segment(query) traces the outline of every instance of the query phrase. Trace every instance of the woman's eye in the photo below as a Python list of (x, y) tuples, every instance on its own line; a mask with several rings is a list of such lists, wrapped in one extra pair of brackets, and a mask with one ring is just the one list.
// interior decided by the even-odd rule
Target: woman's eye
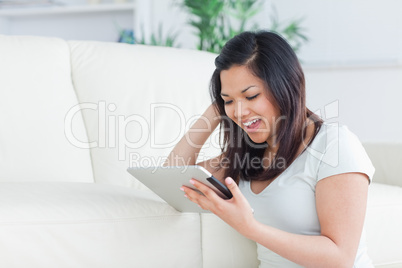
[(227, 105), (232, 103), (234, 101), (231, 100), (229, 101), (224, 101), (224, 105)]
[(249, 100), (250, 100), (254, 99), (260, 95), (260, 93), (259, 93), (255, 95), (250, 97), (245, 97)]

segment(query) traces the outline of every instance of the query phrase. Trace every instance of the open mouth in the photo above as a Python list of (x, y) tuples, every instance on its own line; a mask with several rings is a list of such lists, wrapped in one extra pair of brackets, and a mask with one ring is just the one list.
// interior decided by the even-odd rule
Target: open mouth
[(245, 123), (242, 124), (245, 126), (245, 127), (247, 131), (251, 132), (256, 131), (259, 127), (261, 123), (261, 119), (256, 119), (249, 121)]

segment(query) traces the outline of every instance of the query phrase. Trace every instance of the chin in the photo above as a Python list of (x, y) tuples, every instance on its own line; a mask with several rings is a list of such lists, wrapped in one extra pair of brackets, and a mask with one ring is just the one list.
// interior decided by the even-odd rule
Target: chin
[(256, 133), (249, 134), (246, 132), (249, 138), (253, 143), (257, 144), (261, 144), (266, 143), (268, 137), (265, 137), (265, 135), (259, 135)]

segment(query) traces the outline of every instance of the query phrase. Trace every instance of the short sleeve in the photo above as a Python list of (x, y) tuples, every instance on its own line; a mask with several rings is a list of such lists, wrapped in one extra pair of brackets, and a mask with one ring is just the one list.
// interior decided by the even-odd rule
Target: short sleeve
[(326, 137), (326, 148), (319, 165), (317, 176), (317, 182), (320, 180), (330, 176), (346, 173), (355, 172), (366, 174), (371, 182), (375, 170), (365, 150), (356, 135), (351, 132), (346, 126), (327, 126)]

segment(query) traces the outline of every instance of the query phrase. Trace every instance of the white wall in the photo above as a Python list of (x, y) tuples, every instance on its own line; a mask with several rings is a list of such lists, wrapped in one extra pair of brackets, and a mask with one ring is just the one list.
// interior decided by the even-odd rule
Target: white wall
[(342, 64), (357, 63), (373, 63), (382, 62), (393, 63), (398, 62), (402, 63), (402, 52), (401, 48), (402, 40), (402, 32), (400, 31), (402, 24), (400, 13), (402, 9), (402, 2), (397, 0), (332, 0), (322, 1), (318, 0), (298, 1), (285, 1), (273, 0), (278, 10), (284, 17), (301, 16), (305, 16), (305, 26), (308, 30), (311, 40), (302, 50), (300, 55), (307, 63), (322, 63), (329, 64), (338, 63)]
[(402, 96), (402, 66), (391, 66), (360, 66), (344, 68), (305, 68), (307, 90), (307, 102), (308, 106), (311, 110), (321, 112), (321, 115), (330, 122), (338, 122), (346, 125), (363, 141), (371, 141), (402, 142), (402, 104), (401, 100)]

